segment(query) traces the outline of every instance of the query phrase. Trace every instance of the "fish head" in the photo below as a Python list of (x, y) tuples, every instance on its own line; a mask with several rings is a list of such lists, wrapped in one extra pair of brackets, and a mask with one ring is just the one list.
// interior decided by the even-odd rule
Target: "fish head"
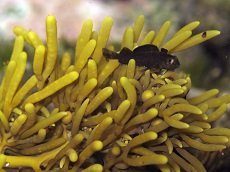
[(164, 57), (162, 57), (162, 61), (160, 65), (161, 68), (164, 69), (173, 70), (179, 67), (180, 67), (180, 63), (177, 57), (173, 55), (168, 54), (164, 54)]

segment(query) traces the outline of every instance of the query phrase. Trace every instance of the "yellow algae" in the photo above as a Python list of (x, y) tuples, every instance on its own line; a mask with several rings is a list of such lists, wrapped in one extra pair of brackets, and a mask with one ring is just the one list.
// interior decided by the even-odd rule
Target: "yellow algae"
[(206, 35), (204, 38), (203, 34), (204, 32), (191, 37), (183, 42), (173, 49), (172, 50), (173, 53), (178, 52), (191, 47), (195, 45), (203, 42), (216, 36), (220, 34), (220, 31), (212, 30), (208, 31), (205, 31), (205, 35)]
[(44, 46), (42, 45), (40, 45), (36, 47), (34, 57), (33, 65), (33, 69), (34, 73), (39, 80), (43, 80), (42, 76), (43, 68), (44, 61), (45, 59), (44, 60), (45, 56), (45, 51), (46, 51)]
[(73, 70), (77, 71), (79, 73), (84, 67), (87, 63), (89, 57), (90, 57), (94, 50), (96, 46), (96, 41), (94, 40), (90, 40), (85, 46), (82, 52), (77, 60), (75, 64), (75, 66)]
[[(224, 114), (230, 101), (230, 93), (220, 97), (218, 89), (213, 89), (191, 98), (187, 98), (192, 82), (189, 76), (172, 70), (165, 71), (151, 70), (136, 66), (135, 59), (131, 59), (127, 65), (121, 64), (116, 60), (106, 59), (103, 55), (102, 49), (107, 48), (114, 51), (114, 45), (107, 45), (113, 21), (111, 17), (105, 18), (99, 31), (92, 31), (93, 25), (91, 19), (85, 22), (76, 43), (76, 50), (73, 58), (68, 52), (63, 54), (58, 62), (58, 42), (56, 21), (55, 17), (50, 15), (46, 20), (47, 42), (43, 43), (36, 33), (20, 27), (13, 29), (17, 36), (11, 58), (5, 72), (0, 88), (0, 170), (5, 170), (31, 168), (35, 171), (88, 171), (92, 172), (107, 171), (120, 171), (128, 168), (136, 170), (147, 170), (146, 166), (150, 166), (157, 170), (166, 171), (205, 171), (203, 163), (211, 156), (211, 152), (217, 153), (228, 146), (230, 133), (228, 128), (213, 128), (213, 123)], [(134, 26), (128, 26), (123, 35), (121, 48), (126, 47), (132, 50), (140, 45), (155, 44), (159, 49), (163, 48), (167, 49), (169, 54), (186, 49), (218, 35), (220, 31), (206, 31), (193, 36), (192, 31), (199, 25), (198, 21), (190, 23), (177, 32), (162, 46), (170, 26), (170, 21), (165, 22), (156, 36), (153, 30), (140, 37), (144, 23), (144, 16), (140, 15), (137, 19)], [(31, 44), (34, 49), (32, 72), (25, 77), (27, 55), (24, 51), (24, 40)], [(205, 157), (198, 157), (200, 153), (204, 153)]]
[(149, 31), (151, 32), (148, 32), (142, 40), (140, 44), (141, 45), (150, 44), (153, 40), (155, 33), (154, 31)]
[(23, 114), (19, 116), (13, 123), (11, 127), (10, 131), (12, 135), (16, 135), (23, 125), (27, 119), (27, 116), (24, 114)]
[(158, 33), (154, 39), (152, 43), (153, 44), (157, 46), (159, 49), (164, 40), (170, 27), (171, 23), (170, 21), (166, 21), (163, 25)]
[(11, 57), (11, 59), (9, 60), (13, 61), (17, 61), (17, 59), (19, 55), (23, 50), (24, 46), (24, 38), (21, 36), (17, 36), (19, 37), (16, 37), (13, 50)]
[(178, 35), (187, 31), (192, 31), (193, 30), (200, 25), (200, 22), (199, 21), (195, 21), (193, 22), (192, 22), (188, 24), (182, 28), (174, 34), (174, 37)]
[(16, 26), (13, 30), (16, 35), (18, 36), (22, 36), (26, 42), (29, 42), (27, 43), (31, 44), (31, 42), (29, 38), (28, 37), (28, 33), (30, 32), (25, 29), (19, 26)]
[(39, 37), (36, 33), (37, 32), (30, 31), (27, 35), (34, 48), (36, 48), (40, 45), (44, 45), (43, 44), (41, 40)]
[(133, 30), (134, 34), (134, 41), (132, 42), (136, 43), (138, 40), (141, 33), (142, 29), (144, 25), (144, 19), (145, 21), (144, 15), (140, 15), (136, 20)]
[(85, 21), (82, 27), (81, 33), (80, 34), (77, 40), (75, 50), (76, 48), (75, 55), (75, 62), (76, 62), (85, 46), (88, 42), (90, 39), (91, 34), (93, 25), (92, 20), (88, 20), (86, 21)]
[(69, 84), (76, 80), (78, 77), (78, 73), (76, 72), (72, 72), (70, 73), (65, 75), (61, 78), (53, 82), (53, 83), (46, 87), (42, 90), (33, 94), (26, 99), (23, 104), (25, 105), (27, 103), (34, 103), (39, 101), (51, 95), (59, 90), (63, 87), (64, 87)]
[(134, 36), (133, 29), (132, 27), (128, 27), (124, 33), (122, 42), (121, 47), (121, 48), (126, 47), (131, 50), (132, 50), (134, 46), (133, 41), (134, 43)]
[(102, 48), (106, 46), (109, 36), (111, 28), (113, 24), (113, 19), (110, 17), (106, 17), (103, 22), (101, 26), (100, 31), (98, 37), (97, 44), (94, 52), (92, 56), (92, 57), (95, 61), (98, 64), (101, 59), (102, 55)]
[(6, 96), (4, 102), (4, 113), (8, 119), (12, 110), (12, 106), (10, 106), (12, 100), (21, 81), (24, 74), (26, 68), (27, 54), (25, 52), (21, 52), (18, 58), (16, 64), (17, 62), (16, 68), (13, 75), (8, 88), (6, 92)]
[(163, 48), (167, 49), (169, 52), (178, 45), (182, 42), (188, 38), (192, 35), (192, 32), (190, 31), (186, 31), (176, 36), (166, 43), (164, 44)]

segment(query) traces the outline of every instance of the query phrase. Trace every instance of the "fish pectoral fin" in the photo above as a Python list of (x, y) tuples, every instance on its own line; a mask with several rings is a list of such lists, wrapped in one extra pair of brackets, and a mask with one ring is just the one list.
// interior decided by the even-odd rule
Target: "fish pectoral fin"
[(104, 56), (109, 59), (118, 59), (119, 57), (118, 53), (117, 53), (106, 48), (103, 48), (102, 51)]

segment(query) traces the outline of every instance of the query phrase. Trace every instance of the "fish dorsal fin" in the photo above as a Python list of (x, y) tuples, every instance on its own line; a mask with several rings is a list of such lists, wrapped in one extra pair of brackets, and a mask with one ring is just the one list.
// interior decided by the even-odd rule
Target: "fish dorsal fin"
[(164, 54), (167, 54), (168, 52), (168, 50), (164, 48), (161, 48), (161, 52)]
[(157, 48), (158, 47), (152, 44), (145, 44), (147, 45), (143, 45), (138, 47), (133, 50), (133, 52), (138, 54), (139, 53), (155, 53), (153, 52), (158, 53), (159, 53), (159, 49)]

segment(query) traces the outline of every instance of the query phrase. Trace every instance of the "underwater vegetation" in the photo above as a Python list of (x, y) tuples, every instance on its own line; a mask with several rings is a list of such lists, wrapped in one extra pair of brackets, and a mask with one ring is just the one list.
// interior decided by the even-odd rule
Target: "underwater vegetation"
[[(162, 171), (206, 171), (201, 161), (195, 155), (194, 151), (209, 152), (217, 152), (226, 149), (230, 135), (230, 128), (213, 128), (211, 124), (224, 114), (230, 101), (230, 93), (219, 97), (217, 89), (211, 89), (195, 97), (187, 98), (192, 82), (189, 76), (183, 73), (178, 73), (173, 70), (163, 71), (148, 69), (143, 66), (137, 66), (134, 59), (129, 60), (128, 64), (121, 64), (115, 59), (106, 59), (102, 51), (104, 47), (114, 52), (114, 47), (107, 44), (113, 22), (111, 17), (105, 18), (99, 32), (93, 31), (93, 24), (91, 20), (85, 21), (76, 43), (75, 55), (73, 63), (69, 54), (65, 53), (59, 58), (58, 49), (57, 26), (55, 17), (50, 15), (46, 20), (46, 26), (47, 40), (44, 44), (36, 33), (16, 26), (14, 32), (17, 36), (15, 40), (13, 52), (4, 74), (0, 89), (0, 166), (1, 170), (29, 168), (34, 171), (82, 171), (86, 172), (115, 171), (120, 171), (132, 168), (138, 170), (153, 168)], [(127, 27), (123, 35), (121, 50), (125, 47), (131, 50), (147, 44), (152, 44), (159, 49), (164, 48), (169, 55), (188, 48), (221, 34), (217, 30), (206, 31), (196, 35), (192, 35), (192, 31), (199, 25), (198, 21), (190, 23), (178, 31), (169, 41), (162, 45), (165, 37), (170, 27), (170, 21), (165, 22), (157, 34), (153, 30), (148, 32), (140, 41), (139, 37), (144, 24), (144, 16), (139, 16), (134, 26)], [(24, 81), (26, 70), (27, 58), (33, 58), (33, 72), (28, 79)], [(33, 57), (27, 57), (27, 53), (23, 51), (25, 42), (29, 44), (35, 49)]]

